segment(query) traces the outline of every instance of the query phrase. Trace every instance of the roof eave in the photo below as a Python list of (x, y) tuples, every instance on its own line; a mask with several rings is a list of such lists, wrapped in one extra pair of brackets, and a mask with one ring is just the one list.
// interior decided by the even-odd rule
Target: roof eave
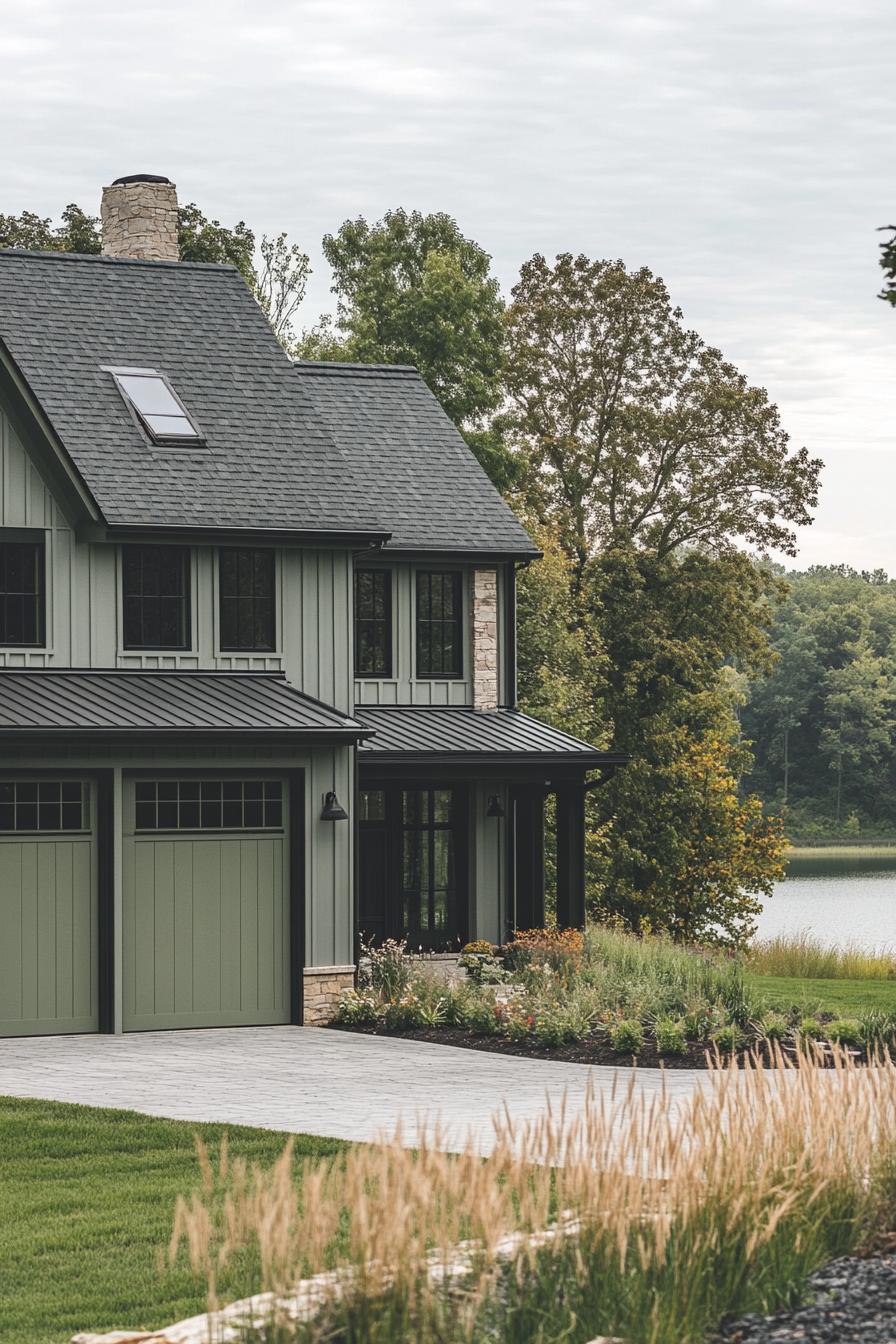
[(211, 727), (207, 728), (187, 727), (96, 727), (28, 726), (22, 727), (0, 726), (0, 742), (14, 742), (53, 739), (63, 742), (71, 741), (161, 740), (183, 742), (229, 741), (247, 739), (253, 741), (282, 741), (283, 737), (306, 742), (311, 745), (353, 744), (373, 736), (373, 730), (298, 727), (280, 726), (266, 727)]
[(103, 516), (99, 506), (11, 352), (0, 336), (0, 394), (5, 393), (6, 409), (15, 430), (29, 452), (46, 474), (53, 493), (58, 496), (73, 524), (102, 522)]
[(156, 523), (110, 523), (89, 525), (79, 530), (79, 539), (88, 542), (124, 542), (149, 538), (160, 542), (170, 538), (182, 541), (217, 544), (229, 540), (244, 542), (250, 541), (273, 545), (285, 545), (345, 549), (367, 549), (383, 547), (392, 534), (386, 531), (338, 529), (270, 528), (250, 527), (246, 528)]

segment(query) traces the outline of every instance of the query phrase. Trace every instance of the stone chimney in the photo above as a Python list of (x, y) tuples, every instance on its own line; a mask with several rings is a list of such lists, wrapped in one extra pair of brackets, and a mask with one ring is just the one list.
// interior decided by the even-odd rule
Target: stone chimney
[(178, 205), (175, 185), (165, 177), (148, 174), (135, 174), (117, 179), (103, 190), (101, 207), (102, 253), (111, 257), (126, 257), (141, 260), (178, 261)]

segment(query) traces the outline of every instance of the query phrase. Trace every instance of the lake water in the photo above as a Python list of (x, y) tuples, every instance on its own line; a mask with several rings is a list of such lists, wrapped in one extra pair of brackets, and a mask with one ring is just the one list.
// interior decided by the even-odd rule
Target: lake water
[(787, 879), (777, 885), (774, 896), (766, 902), (758, 927), (759, 938), (808, 930), (828, 945), (858, 944), (868, 950), (882, 949), (896, 950), (896, 853), (891, 855), (828, 858), (822, 855), (790, 860)]

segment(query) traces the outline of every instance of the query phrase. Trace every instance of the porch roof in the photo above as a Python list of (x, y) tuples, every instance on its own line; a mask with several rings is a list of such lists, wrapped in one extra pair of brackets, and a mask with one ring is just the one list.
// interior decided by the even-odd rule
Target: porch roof
[(319, 742), (357, 741), (369, 731), (352, 718), (299, 692), (279, 673), (185, 671), (16, 669), (0, 671), (0, 737), (22, 739), (53, 736), (85, 738), (120, 737), (287, 737)]
[(456, 763), (484, 764), (493, 760), (504, 760), (509, 765), (525, 763), (575, 765), (585, 769), (626, 764), (628, 758), (620, 754), (603, 752), (584, 741), (515, 710), (507, 709), (483, 711), (465, 707), (379, 707), (355, 706), (355, 718), (375, 735), (359, 744), (360, 761), (374, 765), (437, 761)]

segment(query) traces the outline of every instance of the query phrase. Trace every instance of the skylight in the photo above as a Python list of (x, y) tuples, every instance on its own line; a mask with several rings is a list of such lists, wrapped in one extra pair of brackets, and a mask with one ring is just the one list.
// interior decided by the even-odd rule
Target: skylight
[(164, 376), (153, 370), (116, 369), (111, 370), (122, 393), (146, 428), (155, 440), (199, 440), (200, 436), (198, 429), (173, 391)]

